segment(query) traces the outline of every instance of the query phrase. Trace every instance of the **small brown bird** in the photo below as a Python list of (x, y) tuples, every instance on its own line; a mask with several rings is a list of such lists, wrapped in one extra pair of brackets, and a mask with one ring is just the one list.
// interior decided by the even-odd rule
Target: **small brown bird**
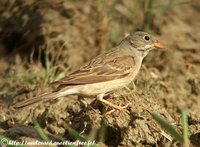
[(139, 32), (132, 33), (124, 39), (122, 40), (120, 44), (111, 50), (98, 56), (93, 59), (87, 64), (81, 67), (76, 71), (61, 79), (57, 81), (53, 82), (53, 84), (60, 84), (55, 90), (50, 93), (41, 95), (15, 104), (12, 106), (14, 109), (18, 109), (26, 107), (34, 104), (69, 95), (80, 95), (86, 97), (92, 97), (96, 96), (98, 100), (106, 104), (115, 109), (124, 111), (125, 109), (123, 107), (115, 105), (108, 101), (102, 98), (110, 92), (117, 89), (124, 87), (130, 83), (136, 76), (141, 66), (143, 58), (148, 54), (150, 50), (155, 49), (163, 49), (164, 45), (157, 41), (150, 35), (146, 32), (138, 31)]

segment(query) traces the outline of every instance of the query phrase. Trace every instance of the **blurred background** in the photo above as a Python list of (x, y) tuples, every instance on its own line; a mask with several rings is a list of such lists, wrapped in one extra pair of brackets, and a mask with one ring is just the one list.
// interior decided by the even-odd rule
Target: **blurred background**
[[(48, 84), (52, 81), (56, 80), (73, 71), (94, 57), (110, 49), (118, 44), (128, 33), (140, 30), (144, 30), (155, 36), (167, 46), (167, 52), (162, 52), (154, 51), (147, 56), (139, 74), (135, 81), (130, 85), (129, 89), (121, 90), (117, 92), (120, 99), (113, 99), (114, 103), (120, 103), (120, 101), (129, 101), (133, 104), (130, 107), (132, 116), (123, 116), (126, 114), (121, 114), (115, 113), (106, 117), (107, 137), (98, 140), (98, 138), (102, 122), (101, 109), (97, 109), (98, 113), (90, 109), (73, 97), (69, 99), (65, 98), (62, 106), (56, 102), (52, 102), (40, 105), (37, 109), (33, 108), (35, 116), (38, 120), (43, 129), (52, 135), (59, 135), (67, 139), (71, 139), (71, 137), (66, 129), (69, 124), (73, 128), (79, 132), (84, 130), (86, 134), (89, 134), (102, 143), (102, 146), (132, 146), (137, 145), (144, 146), (148, 145), (152, 146), (171, 145), (177, 144), (177, 142), (170, 141), (161, 135), (158, 130), (152, 127), (155, 123), (147, 111), (153, 112), (154, 111), (161, 113), (166, 119), (176, 125), (177, 129), (181, 132), (181, 124), (179, 110), (184, 107), (188, 109), (190, 143), (195, 146), (200, 145), (200, 115), (199, 111), (200, 105), (200, 34), (199, 30), (200, 22), (200, 7), (199, 0), (104, 0), (0, 0), (0, 7), (0, 119), (0, 132), (13, 139), (18, 139), (22, 136), (31, 138), (35, 138), (28, 133), (22, 134), (24, 128), (17, 128), (12, 125), (13, 120), (21, 125), (32, 126), (32, 121), (30, 116), (33, 112), (26, 111), (17, 112), (15, 115), (7, 108), (13, 103), (32, 97), (50, 89)], [(152, 124), (150, 128), (149, 123)]]

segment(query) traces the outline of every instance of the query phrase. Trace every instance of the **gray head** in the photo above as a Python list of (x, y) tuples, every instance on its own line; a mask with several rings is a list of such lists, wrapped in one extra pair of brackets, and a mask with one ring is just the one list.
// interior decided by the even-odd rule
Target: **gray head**
[(152, 37), (152, 36), (145, 32), (140, 31), (136, 31), (138, 32), (132, 33), (128, 36), (122, 41), (122, 44), (126, 44), (127, 45), (128, 43), (129, 49), (131, 49), (132, 50), (134, 54), (144, 57), (147, 55), (150, 50), (155, 49), (164, 49), (164, 45), (160, 43)]

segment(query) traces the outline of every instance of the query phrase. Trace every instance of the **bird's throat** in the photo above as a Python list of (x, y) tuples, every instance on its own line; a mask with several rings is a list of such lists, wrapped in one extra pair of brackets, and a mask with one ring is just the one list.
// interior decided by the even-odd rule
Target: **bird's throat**
[(138, 48), (138, 51), (144, 51), (142, 52), (146, 51), (151, 50), (153, 46), (154, 45), (146, 45), (143, 47)]

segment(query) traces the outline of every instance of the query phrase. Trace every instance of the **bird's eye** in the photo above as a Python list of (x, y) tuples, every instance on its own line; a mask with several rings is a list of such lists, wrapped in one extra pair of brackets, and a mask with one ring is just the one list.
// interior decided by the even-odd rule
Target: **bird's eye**
[(144, 40), (149, 41), (150, 40), (150, 36), (149, 35), (145, 35), (144, 38)]

